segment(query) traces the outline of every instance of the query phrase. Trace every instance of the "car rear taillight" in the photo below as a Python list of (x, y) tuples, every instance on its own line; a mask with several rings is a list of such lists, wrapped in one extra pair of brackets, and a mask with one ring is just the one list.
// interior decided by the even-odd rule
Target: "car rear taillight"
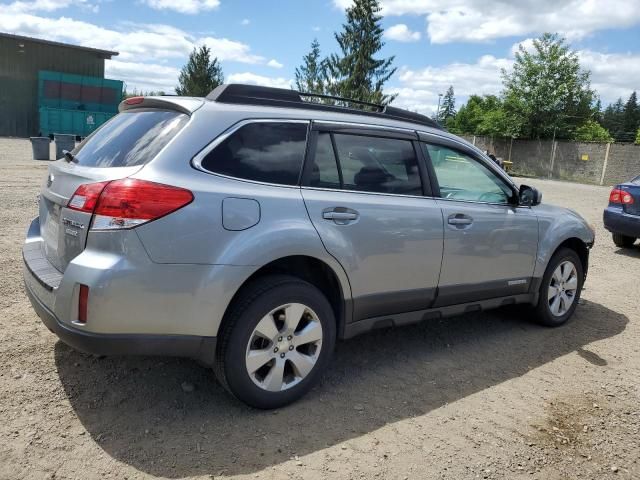
[(92, 228), (100, 230), (132, 228), (167, 215), (189, 204), (193, 199), (193, 195), (190, 190), (143, 180), (125, 178), (109, 182), (81, 185), (74, 194), (67, 207), (94, 214)]
[(628, 192), (624, 190), (620, 189), (613, 189), (610, 194), (609, 201), (610, 203), (621, 204), (629, 205), (634, 203), (634, 199), (632, 195)]
[(93, 213), (94, 210), (99, 197), (104, 188), (109, 182), (101, 182), (97, 183), (85, 184), (79, 186), (68, 203), (67, 207), (71, 209), (88, 213)]

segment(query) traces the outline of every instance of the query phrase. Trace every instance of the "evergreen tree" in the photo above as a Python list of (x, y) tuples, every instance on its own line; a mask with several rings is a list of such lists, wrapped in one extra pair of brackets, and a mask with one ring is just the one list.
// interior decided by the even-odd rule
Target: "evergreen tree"
[(207, 95), (216, 87), (224, 82), (223, 72), (220, 64), (215, 56), (211, 61), (211, 51), (207, 46), (203, 45), (198, 49), (194, 48), (189, 57), (188, 63), (182, 68), (179, 78), (179, 84), (175, 90), (177, 95), (203, 97)]
[(396, 71), (392, 66), (395, 57), (383, 58), (375, 57), (384, 45), (382, 38), (384, 32), (381, 23), (380, 6), (378, 0), (354, 0), (353, 5), (346, 10), (346, 21), (341, 32), (334, 34), (340, 49), (340, 54), (333, 54), (328, 58), (326, 75), (328, 92), (335, 95), (378, 104), (388, 104), (396, 97), (383, 94), (383, 87), (385, 83)]
[(640, 106), (638, 105), (637, 94), (635, 90), (630, 96), (624, 107), (623, 114), (623, 121), (622, 128), (624, 132), (629, 134), (633, 137), (635, 133), (640, 126)]
[(592, 106), (595, 93), (590, 86), (590, 73), (581, 69), (577, 53), (566, 44), (564, 39), (555, 34), (546, 33), (533, 42), (533, 51), (528, 51), (521, 45), (516, 55), (513, 70), (509, 73), (503, 72), (505, 107), (508, 116), (521, 125), (523, 136), (530, 138), (550, 138), (556, 131), (556, 137), (569, 138), (577, 126), (581, 125), (592, 116)]
[(320, 46), (318, 40), (314, 39), (311, 45), (311, 51), (303, 57), (303, 64), (299, 67), (295, 69), (295, 79), (296, 89), (301, 92), (324, 94), (325, 90), (324, 78), (325, 72), (325, 60), (320, 59)]
[(455, 99), (453, 86), (450, 86), (444, 95), (438, 118), (440, 122), (446, 125), (456, 114), (455, 103)]
[(622, 133), (624, 131), (623, 127), (624, 119), (624, 104), (622, 98), (619, 98), (616, 102), (607, 106), (604, 111), (602, 117), (602, 126), (609, 131), (617, 141), (619, 141)]
[(602, 124), (603, 119), (603, 115), (602, 104), (601, 100), (598, 95), (597, 100), (594, 105), (593, 110), (593, 119)]

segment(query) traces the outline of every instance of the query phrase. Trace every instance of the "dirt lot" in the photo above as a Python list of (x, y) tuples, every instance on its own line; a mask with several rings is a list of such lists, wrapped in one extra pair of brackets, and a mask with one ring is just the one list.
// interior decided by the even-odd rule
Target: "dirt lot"
[[(276, 412), (255, 411), (233, 400), (215, 382), (212, 374), (192, 361), (166, 358), (96, 358), (72, 351), (44, 328), (31, 308), (22, 290), (20, 249), (27, 224), (36, 214), (35, 198), (47, 164), (31, 160), (28, 142), (0, 139), (0, 327), (0, 478), (70, 478), (223, 477), (285, 479), (293, 478), (494, 479), (640, 478), (640, 280), (640, 247), (627, 252), (616, 248), (600, 223), (609, 188), (545, 181), (530, 181), (544, 192), (544, 201), (573, 207), (599, 228), (584, 297), (572, 322), (561, 329), (545, 329), (523, 321), (518, 310), (471, 315), (389, 331), (380, 331), (340, 343), (330, 369), (319, 387), (299, 403)], [(184, 392), (181, 383), (190, 382), (196, 389)]]

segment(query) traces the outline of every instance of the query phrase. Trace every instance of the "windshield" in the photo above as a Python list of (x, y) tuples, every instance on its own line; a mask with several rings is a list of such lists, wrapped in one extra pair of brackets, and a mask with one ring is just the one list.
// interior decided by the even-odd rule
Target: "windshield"
[(178, 133), (188, 120), (188, 115), (173, 111), (155, 110), (134, 110), (118, 114), (90, 135), (71, 152), (77, 165), (96, 167), (121, 167), (141, 165), (154, 158), (163, 147)]

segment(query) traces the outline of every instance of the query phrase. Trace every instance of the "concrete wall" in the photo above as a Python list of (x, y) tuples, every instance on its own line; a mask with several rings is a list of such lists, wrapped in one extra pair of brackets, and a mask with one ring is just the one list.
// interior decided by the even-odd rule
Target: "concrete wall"
[(510, 159), (513, 163), (512, 172), (517, 175), (564, 180), (594, 184), (611, 185), (625, 181), (640, 174), (640, 145), (621, 143), (613, 143), (608, 146), (604, 143), (591, 143), (567, 141), (556, 141), (555, 145), (551, 140), (516, 140), (475, 136), (462, 136), (483, 150), (487, 150), (506, 160)]
[(640, 145), (616, 143), (612, 143), (610, 149), (609, 156), (603, 182), (604, 185), (611, 185), (629, 180), (631, 178), (640, 175)]

